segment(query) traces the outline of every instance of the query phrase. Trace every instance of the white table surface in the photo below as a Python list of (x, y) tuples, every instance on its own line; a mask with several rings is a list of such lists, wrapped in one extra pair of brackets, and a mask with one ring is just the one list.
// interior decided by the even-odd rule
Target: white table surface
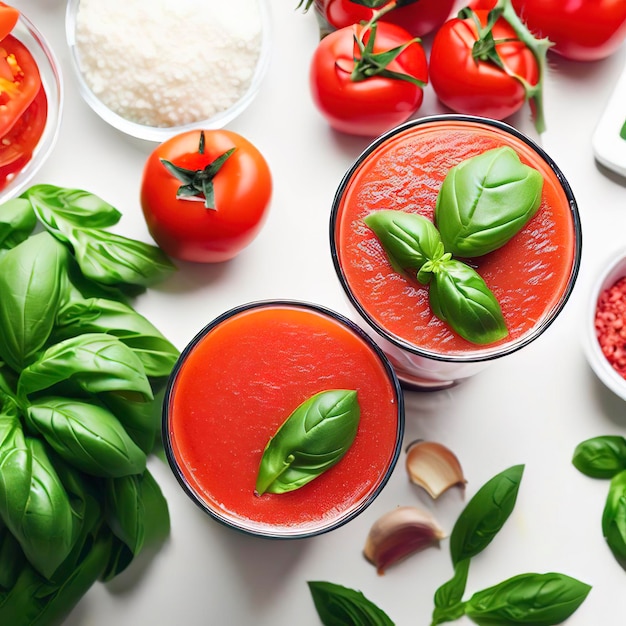
[[(626, 245), (626, 183), (595, 164), (590, 138), (626, 59), (625, 46), (608, 60), (586, 64), (569, 62), (552, 55), (544, 94), (548, 131), (538, 139), (526, 108), (508, 121), (540, 142), (568, 177), (578, 201), (583, 225), (583, 260), (577, 286), (562, 315), (537, 342), (446, 392), (406, 393), (406, 443), (420, 437), (443, 442), (459, 456), (468, 481), (465, 493), (454, 488), (435, 502), (407, 480), (402, 458), (384, 492), (360, 517), (332, 533), (307, 540), (280, 542), (251, 538), (225, 528), (205, 516), (183, 493), (167, 467), (154, 458), (150, 464), (171, 506), (172, 533), (168, 542), (150, 563), (139, 560), (109, 585), (96, 584), (66, 621), (67, 626), (186, 625), (319, 625), (306, 580), (327, 580), (360, 590), (389, 614), (398, 626), (429, 625), (435, 589), (452, 575), (448, 542), (413, 556), (379, 577), (361, 553), (366, 534), (377, 517), (400, 504), (429, 508), (448, 532), (470, 496), (490, 477), (513, 464), (526, 463), (517, 505), (509, 521), (487, 550), (472, 562), (467, 592), (484, 588), (519, 573), (558, 571), (592, 584), (590, 596), (568, 622), (571, 626), (615, 625), (624, 623), (626, 574), (613, 558), (602, 537), (600, 519), (609, 483), (585, 478), (571, 464), (572, 451), (582, 439), (605, 434), (626, 434), (625, 403), (603, 387), (588, 366), (582, 348), (582, 326), (591, 283), (611, 253)], [(176, 275), (137, 300), (135, 305), (181, 349), (199, 329), (223, 311), (247, 301), (277, 297), (309, 300), (350, 315), (332, 265), (328, 240), (329, 208), (339, 180), (369, 140), (334, 134), (313, 106), (308, 89), (308, 63), (317, 42), (317, 24), (312, 12), (305, 15), (296, 9), (297, 0), (270, 0), (274, 36), (271, 66), (256, 100), (229, 128), (247, 137), (264, 153), (272, 169), (275, 189), (269, 218), (257, 239), (234, 261), (219, 265), (180, 264)], [(62, 128), (54, 152), (34, 181), (81, 188), (98, 194), (124, 212), (118, 231), (149, 242), (138, 199), (141, 171), (153, 144), (130, 140), (102, 122), (80, 98), (70, 68), (64, 30), (65, 0), (15, 0), (12, 4), (24, 12), (46, 36), (62, 64), (66, 93)], [(443, 112), (430, 87), (419, 115)]]

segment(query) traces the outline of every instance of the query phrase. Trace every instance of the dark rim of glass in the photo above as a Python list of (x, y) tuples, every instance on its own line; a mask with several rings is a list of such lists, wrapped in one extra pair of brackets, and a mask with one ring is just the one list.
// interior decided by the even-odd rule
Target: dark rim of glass
[[(443, 114), (424, 117), (406, 122), (382, 134), (363, 151), (342, 179), (333, 199), (330, 220), (330, 247), (334, 267), (343, 289), (352, 305), (375, 332), (390, 343), (407, 352), (436, 361), (463, 363), (489, 361), (513, 353), (532, 342), (546, 330), (558, 316), (572, 293), (580, 267), (582, 251), (582, 234), (580, 218), (576, 201), (569, 183), (554, 161), (537, 143), (515, 128), (502, 121), (477, 116), (454, 114)], [(339, 259), (335, 238), (339, 208), (342, 197), (352, 178), (367, 157), (388, 140), (409, 129), (425, 124), (455, 122), (460, 122), (491, 126), (515, 137), (525, 143), (543, 159), (553, 172), (561, 186), (569, 204), (575, 236), (575, 248), (572, 266), (567, 286), (559, 302), (552, 310), (549, 316), (533, 330), (520, 339), (509, 344), (495, 347), (490, 352), (488, 348), (483, 348), (480, 353), (465, 354), (441, 355), (419, 348), (382, 329), (362, 306), (354, 295), (343, 272)]]
[[(401, 452), (405, 425), (405, 413), (403, 393), (396, 373), (384, 353), (366, 332), (352, 321), (340, 314), (321, 305), (295, 300), (282, 299), (256, 301), (237, 306), (221, 314), (199, 331), (181, 353), (170, 374), (165, 391), (162, 412), (162, 438), (166, 456), (169, 465), (179, 483), (185, 492), (200, 509), (222, 524), (246, 534), (274, 539), (299, 539), (320, 535), (342, 526), (360, 514), (376, 499), (387, 483), (397, 463)], [(265, 528), (248, 528), (243, 522), (223, 516), (208, 505), (186, 479), (176, 459), (170, 435), (169, 408), (178, 374), (187, 357), (200, 341), (214, 328), (226, 320), (247, 310), (270, 307), (294, 307), (316, 312), (330, 317), (360, 337), (379, 359), (394, 389), (397, 403), (397, 431), (395, 447), (389, 466), (376, 489), (352, 510), (332, 523), (319, 529), (305, 529), (298, 533), (289, 534)]]

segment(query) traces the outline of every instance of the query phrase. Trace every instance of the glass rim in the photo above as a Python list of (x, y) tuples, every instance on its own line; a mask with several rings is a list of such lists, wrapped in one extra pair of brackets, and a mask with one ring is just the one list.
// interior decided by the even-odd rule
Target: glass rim
[[(394, 346), (413, 355), (436, 361), (450, 363), (476, 363), (494, 360), (515, 352), (528, 345), (540, 336), (556, 319), (569, 299), (574, 288), (582, 260), (582, 227), (577, 203), (570, 185), (561, 170), (543, 148), (532, 139), (504, 121), (477, 116), (461, 114), (439, 114), (412, 119), (389, 130), (378, 137), (364, 149), (341, 179), (333, 200), (330, 219), (330, 247), (333, 264), (343, 290), (352, 305), (373, 331)], [(523, 142), (541, 158), (554, 174), (567, 200), (571, 214), (575, 248), (567, 283), (558, 303), (547, 313), (546, 317), (531, 330), (512, 342), (492, 347), (482, 347), (467, 353), (442, 354), (416, 346), (389, 332), (384, 328), (368, 313), (355, 296), (341, 266), (336, 239), (338, 215), (342, 198), (355, 173), (369, 156), (390, 139), (407, 130), (426, 124), (460, 122), (472, 125), (489, 126), (504, 132)]]
[[(362, 513), (380, 494), (389, 480), (397, 464), (402, 450), (405, 427), (405, 406), (402, 388), (395, 371), (384, 352), (362, 328), (343, 315), (325, 306), (301, 300), (281, 299), (269, 299), (253, 301), (238, 305), (220, 314), (207, 324), (196, 334), (182, 351), (167, 381), (162, 408), (161, 433), (166, 459), (179, 484), (187, 495), (200, 509), (225, 526), (248, 535), (273, 539), (300, 539), (321, 535), (344, 525)], [(177, 377), (188, 356), (205, 336), (225, 321), (249, 310), (282, 307), (302, 309), (320, 314), (330, 318), (358, 336), (376, 356), (392, 386), (396, 402), (396, 439), (393, 453), (380, 481), (370, 493), (366, 494), (358, 505), (339, 516), (318, 526), (297, 528), (289, 532), (287, 527), (280, 527), (274, 530), (267, 526), (260, 527), (253, 524), (246, 524), (245, 520), (224, 514), (209, 505), (185, 477), (176, 456), (170, 434), (170, 405), (174, 394)]]

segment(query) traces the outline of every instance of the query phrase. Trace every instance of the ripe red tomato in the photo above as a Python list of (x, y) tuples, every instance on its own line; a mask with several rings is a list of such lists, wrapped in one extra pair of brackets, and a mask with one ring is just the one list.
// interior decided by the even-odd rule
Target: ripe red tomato
[[(440, 101), (455, 112), (501, 119), (508, 117), (519, 110), (527, 99), (523, 83), (512, 75), (520, 76), (531, 85), (537, 85), (539, 78), (539, 68), (533, 52), (518, 39), (512, 27), (501, 17), (495, 24), (492, 31), (494, 41), (505, 40), (495, 44), (495, 49), (508, 71), (501, 68), (491, 61), (473, 57), (473, 47), (478, 38), (478, 30), (473, 17), (463, 19), (454, 18), (445, 23), (434, 37), (430, 59), (430, 78), (432, 86)], [(483, 27), (487, 24), (488, 11), (478, 10), (474, 12)]]
[[(626, 37), (626, 0), (580, 0), (576, 2), (565, 2), (561, 0), (512, 0), (512, 4), (517, 14), (535, 36), (548, 38), (553, 44), (550, 50), (568, 59), (579, 61), (590, 61), (603, 59), (616, 52)], [(495, 5), (497, 0), (472, 0), (469, 5), (474, 9), (492, 9)]]
[[(321, 40), (313, 55), (310, 71), (310, 86), (313, 99), (317, 107), (334, 129), (350, 134), (368, 136), (376, 136), (406, 120), (420, 107), (423, 99), (423, 85), (427, 82), (428, 74), (426, 55), (420, 43), (413, 40), (406, 30), (393, 24), (381, 22), (371, 29), (356, 24), (334, 31)], [(386, 71), (411, 77), (414, 82), (380, 73), (374, 74), (363, 72), (363, 80), (353, 80), (355, 65), (367, 62), (368, 54), (362, 54), (355, 42), (355, 37), (362, 41), (365, 46), (372, 47), (371, 53), (375, 55), (408, 44), (406, 48), (386, 66)], [(369, 39), (374, 33), (374, 41)]]
[[(380, 19), (403, 27), (413, 36), (421, 37), (435, 30), (447, 20), (455, 4), (455, 0), (419, 0), (407, 5), (395, 8), (384, 15)], [(315, 0), (316, 9), (332, 28), (339, 29), (363, 21), (369, 21), (374, 13), (374, 9), (365, 6), (351, 0)], [(392, 0), (381, 3), (381, 8), (390, 4)]]
[(268, 164), (257, 148), (242, 136), (227, 130), (195, 130), (179, 134), (159, 145), (149, 156), (144, 167), (140, 193), (141, 204), (149, 231), (157, 244), (169, 255), (180, 260), (199, 262), (221, 262), (232, 258), (251, 242), (259, 231), (268, 210), (272, 191), (272, 181)]
[(591, 61), (605, 58), (614, 53), (626, 38), (626, 0), (580, 0), (576, 2), (566, 2), (562, 0), (513, 0), (513, 5), (519, 15), (533, 33), (541, 37), (547, 37), (554, 45), (551, 50), (569, 59), (583, 61)]

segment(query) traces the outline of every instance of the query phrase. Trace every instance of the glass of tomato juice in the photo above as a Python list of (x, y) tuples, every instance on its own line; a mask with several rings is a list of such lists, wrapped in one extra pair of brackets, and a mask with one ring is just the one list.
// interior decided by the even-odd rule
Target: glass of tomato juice
[[(390, 477), (401, 450), (404, 427), (404, 408), (402, 391), (394, 371), (381, 349), (355, 323), (321, 306), (295, 301), (263, 301), (245, 304), (222, 314), (200, 331), (181, 354), (168, 382), (163, 411), (163, 438), (168, 461), (182, 488), (201, 509), (226, 526), (257, 536), (286, 539), (313, 536), (341, 526), (362, 512), (378, 495)], [(355, 440), (340, 461), (303, 487), (287, 493), (256, 495), (255, 488), (258, 468), (266, 444), (297, 406), (314, 394), (331, 389), (356, 390), (361, 413)]]
[[(380, 136), (362, 153), (340, 183), (332, 206), (330, 232), (332, 258), (339, 280), (361, 323), (387, 354), (404, 388), (420, 390), (445, 388), (475, 374), (492, 361), (516, 351), (538, 338), (557, 317), (571, 294), (577, 277), (581, 258), (582, 235), (577, 205), (569, 184), (552, 159), (530, 138), (503, 122), (463, 115), (439, 115), (412, 120)], [(371, 212), (384, 209), (419, 213), (432, 220), (438, 191), (449, 169), (468, 158), (499, 146), (511, 146), (522, 162), (538, 170), (543, 176), (542, 200), (537, 213), (515, 237), (498, 250), (469, 260), (499, 301), (509, 333), (505, 339), (486, 345), (473, 344), (458, 336), (443, 322), (433, 315), (429, 305), (427, 287), (395, 271), (376, 237), (362, 220)]]

